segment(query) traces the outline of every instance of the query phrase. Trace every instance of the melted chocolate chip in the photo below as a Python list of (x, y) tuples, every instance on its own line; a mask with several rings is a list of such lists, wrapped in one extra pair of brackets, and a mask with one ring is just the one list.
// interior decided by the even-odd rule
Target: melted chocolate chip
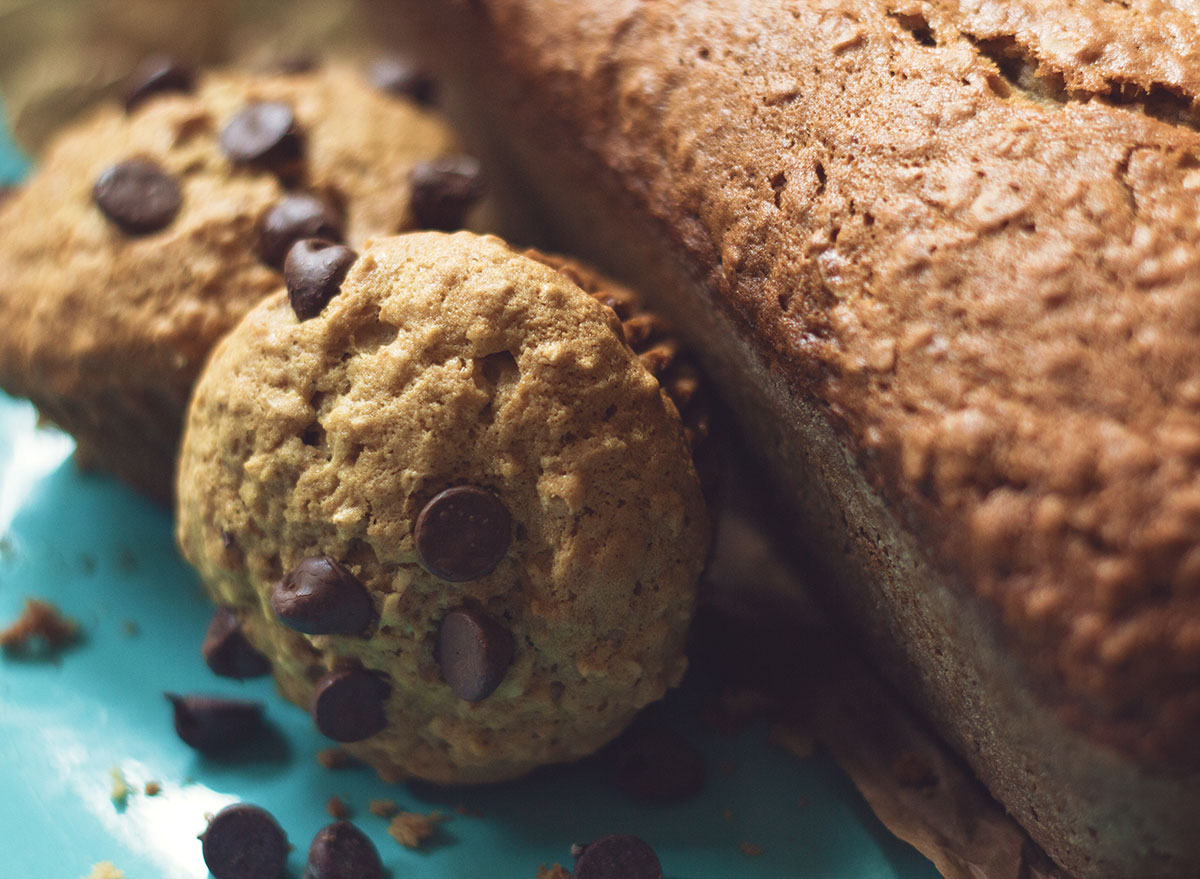
[(461, 228), (471, 207), (482, 197), (484, 190), (482, 167), (477, 159), (469, 156), (449, 156), (417, 164), (410, 173), (410, 205), (414, 221), (419, 229), (451, 231)]
[(481, 577), (491, 572), (505, 555), (510, 542), (511, 518), (507, 509), (495, 494), (481, 487), (466, 485), (447, 488), (427, 502), (418, 515), (414, 529), (414, 539), (419, 561), (424, 568), (439, 578), (453, 582), (463, 582)]
[(238, 679), (254, 678), (269, 673), (271, 667), (269, 661), (250, 644), (243, 633), (239, 619), (229, 608), (220, 608), (215, 613), (208, 628), (202, 647), (202, 653), (209, 668), (218, 675)]
[(661, 865), (653, 849), (643, 841), (630, 835), (611, 835), (600, 838), (585, 846), (579, 856), (572, 874), (573, 879), (662, 879), (663, 875)]
[(294, 244), (303, 239), (316, 238), (337, 242), (343, 241), (343, 231), (341, 217), (326, 201), (312, 194), (299, 193), (286, 195), (272, 206), (261, 218), (259, 224), (259, 253), (264, 263), (281, 271), (288, 254)]
[(704, 757), (699, 751), (679, 734), (667, 729), (646, 729), (630, 733), (613, 747), (611, 768), (618, 788), (629, 797), (639, 802), (660, 803), (677, 802), (699, 794), (705, 784), (707, 773)]
[(207, 754), (215, 754), (236, 748), (248, 742), (262, 729), (261, 707), (258, 703), (204, 696), (183, 696), (167, 693), (166, 697), (173, 704), (175, 729), (180, 739), (193, 748)]
[(346, 275), (358, 256), (354, 251), (344, 246), (320, 239), (306, 239), (298, 242), (291, 248), (284, 263), (284, 277), (291, 304), (298, 318), (302, 321), (318, 316), (330, 300), (337, 294)]
[(171, 223), (181, 207), (182, 197), (179, 184), (154, 161), (139, 158), (123, 161), (110, 167), (99, 176), (93, 187), (93, 200), (108, 219), (128, 233), (138, 235), (159, 231)]
[(310, 635), (323, 634), (361, 635), (374, 619), (374, 607), (368, 591), (352, 573), (333, 559), (326, 557), (311, 557), (302, 561), (275, 584), (271, 596), (272, 608), (281, 621), (290, 628)]
[(125, 108), (128, 113), (153, 96), (168, 93), (189, 93), (194, 90), (195, 80), (193, 71), (188, 67), (179, 63), (169, 56), (160, 54), (147, 58), (134, 70), (129, 79), (125, 101)]
[(250, 104), (228, 122), (219, 135), (220, 148), (230, 160), (237, 164), (254, 164), (282, 172), (290, 169), (302, 156), (302, 143), (292, 108), (287, 103), (268, 101)]
[(319, 830), (310, 846), (304, 879), (383, 879), (385, 872), (377, 849), (364, 832), (349, 822), (340, 821)]
[(378, 59), (370, 65), (367, 74), (368, 81), (377, 88), (393, 96), (409, 98), (419, 104), (429, 106), (435, 102), (435, 81), (430, 74), (411, 59), (400, 55), (392, 55)]
[(317, 729), (323, 734), (336, 741), (345, 743), (361, 741), (382, 730), (386, 724), (383, 707), (389, 689), (378, 677), (361, 668), (352, 668), (325, 673), (317, 683), (311, 705), (311, 712)]
[(283, 873), (288, 853), (287, 837), (275, 820), (267, 811), (249, 804), (239, 803), (225, 807), (213, 817), (206, 831), (200, 836), (204, 861), (214, 879), (278, 879)]
[(461, 609), (447, 613), (440, 626), (435, 650), (435, 654), (443, 679), (461, 699), (473, 702), (487, 698), (502, 681), (511, 663), (514, 650), (513, 639), (509, 631), (486, 615), (472, 610)]

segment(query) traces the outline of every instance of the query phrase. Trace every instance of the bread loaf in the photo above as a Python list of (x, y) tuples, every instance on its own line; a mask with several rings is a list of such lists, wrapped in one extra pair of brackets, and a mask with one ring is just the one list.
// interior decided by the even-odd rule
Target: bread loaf
[(1056, 861), (1077, 877), (1188, 877), (1200, 870), (1200, 463), (1200, 17), (1185, 3), (914, 0), (574, 0), (406, 0), (388, 7), (418, 23), (460, 102), (459, 113), (524, 200), (535, 200), (545, 243), (585, 255), (647, 289), (683, 330), (796, 503), (796, 531), (828, 573), (829, 594), (886, 671)]

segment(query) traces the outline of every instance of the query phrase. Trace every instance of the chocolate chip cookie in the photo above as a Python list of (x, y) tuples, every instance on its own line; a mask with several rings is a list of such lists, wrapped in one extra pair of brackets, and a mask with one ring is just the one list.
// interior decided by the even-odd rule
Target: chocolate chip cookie
[(292, 243), (309, 236), (352, 243), (372, 234), (465, 225), (482, 194), (481, 171), (432, 111), (394, 88), (376, 88), (356, 71), (334, 66), (292, 75), (251, 75), (233, 72), (198, 75), (166, 59), (156, 59), (138, 71), (122, 106), (105, 106), (61, 136), (42, 159), (35, 177), (0, 205), (0, 326), (0, 387), (33, 400), (47, 418), (77, 436), (79, 462), (114, 472), (161, 500), (170, 496), (176, 449), (190, 387), (214, 342), (262, 297), (281, 286), (284, 262)]
[(347, 254), (316, 241), (289, 254), (288, 286), (253, 309), (218, 346), (197, 385), (182, 446), (178, 486), (178, 537), (214, 599), (236, 616), (247, 639), (269, 659), (283, 694), (312, 712), (316, 727), (392, 780), (415, 776), (446, 784), (512, 779), (537, 765), (583, 757), (614, 737), (640, 709), (680, 681), (686, 665), (682, 646), (708, 544), (709, 520), (677, 408), (625, 340), (617, 314), (556, 270), (486, 236), (428, 233), (374, 239)]

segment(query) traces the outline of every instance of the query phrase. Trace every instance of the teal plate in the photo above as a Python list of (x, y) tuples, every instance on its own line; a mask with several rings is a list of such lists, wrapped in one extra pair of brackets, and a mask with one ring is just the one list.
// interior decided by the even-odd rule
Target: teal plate
[[(264, 806), (278, 818), (294, 845), (288, 875), (300, 877), (309, 840), (330, 819), (324, 805), (335, 794), (352, 808), (352, 818), (374, 839), (394, 879), (533, 878), (540, 863), (570, 864), (569, 845), (608, 833), (632, 833), (649, 841), (660, 855), (668, 879), (851, 877), (855, 879), (934, 879), (932, 864), (884, 830), (847, 778), (822, 754), (801, 760), (769, 744), (764, 725), (723, 737), (699, 721), (705, 682), (692, 679), (655, 711), (698, 744), (709, 762), (709, 782), (701, 795), (678, 806), (635, 805), (620, 794), (598, 761), (542, 770), (517, 783), (455, 790), (385, 785), (363, 766), (330, 772), (314, 756), (331, 744), (314, 731), (307, 715), (278, 697), (269, 679), (239, 683), (214, 677), (201, 660), (199, 648), (211, 611), (192, 572), (176, 553), (169, 514), (108, 477), (80, 474), (71, 459), (74, 443), (58, 431), (38, 427), (33, 407), (0, 394), (0, 622), (17, 617), (27, 596), (50, 600), (81, 625), (81, 641), (55, 658), (0, 658), (0, 875), (30, 879), (73, 879), (87, 875), (98, 861), (111, 861), (130, 879), (202, 879), (207, 875), (196, 836), (205, 826), (205, 815), (239, 799)], [(263, 747), (230, 763), (201, 758), (180, 742), (174, 733), (164, 691), (211, 693), (262, 700), (273, 732)], [(389, 797), (406, 810), (449, 815), (425, 851), (404, 850), (386, 834), (386, 821), (368, 813), (367, 803)], [(17, 178), (25, 166), (10, 144), (0, 142), (0, 180)], [(122, 807), (112, 800), (114, 769), (133, 790)], [(147, 780), (162, 785), (153, 798), (143, 792)]]

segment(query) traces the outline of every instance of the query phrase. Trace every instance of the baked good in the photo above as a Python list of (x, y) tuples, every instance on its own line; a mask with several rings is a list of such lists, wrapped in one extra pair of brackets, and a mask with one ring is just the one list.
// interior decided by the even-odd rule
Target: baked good
[(294, 239), (315, 234), (355, 241), (371, 234), (463, 223), (479, 193), (479, 171), (438, 117), (407, 97), (371, 86), (355, 70), (332, 65), (293, 75), (255, 75), (234, 71), (194, 75), (175, 64), (159, 61), (140, 71), (124, 107), (104, 106), (62, 134), (41, 160), (32, 179), (0, 205), (0, 325), (0, 387), (33, 400), (46, 417), (77, 437), (79, 462), (111, 471), (159, 499), (169, 500), (177, 445), (188, 393), (211, 346), (250, 306), (280, 286), (282, 261)]
[(1200, 867), (1200, 747), (1200, 476), (1200, 388), (1195, 333), (1200, 324), (1200, 141), (1194, 104), (1200, 95), (1200, 31), (1196, 14), (1177, 4), (982, 2), (687, 2), (558, 4), (508, 0), (447, 4), (407, 0), (389, 14), (417, 25), (431, 60), (456, 59), (443, 91), (479, 144), (489, 143), (546, 218), (540, 238), (641, 282), (688, 337), (795, 503), (797, 535), (824, 570), (828, 593), (890, 676), (1060, 865), (1076, 876), (1194, 876)]
[(639, 709), (679, 682), (686, 666), (683, 644), (708, 543), (708, 518), (677, 410), (623, 339), (617, 316), (557, 271), (492, 239), (464, 232), (372, 238), (358, 250), (303, 241), (288, 255), (287, 288), (259, 304), (217, 347), (197, 385), (182, 446), (178, 491), (178, 541), (215, 600), (238, 615), (244, 636), (270, 660), (282, 694), (313, 712), (317, 727), (391, 780), (413, 776), (449, 784), (512, 778), (539, 764), (580, 758), (614, 737)]

